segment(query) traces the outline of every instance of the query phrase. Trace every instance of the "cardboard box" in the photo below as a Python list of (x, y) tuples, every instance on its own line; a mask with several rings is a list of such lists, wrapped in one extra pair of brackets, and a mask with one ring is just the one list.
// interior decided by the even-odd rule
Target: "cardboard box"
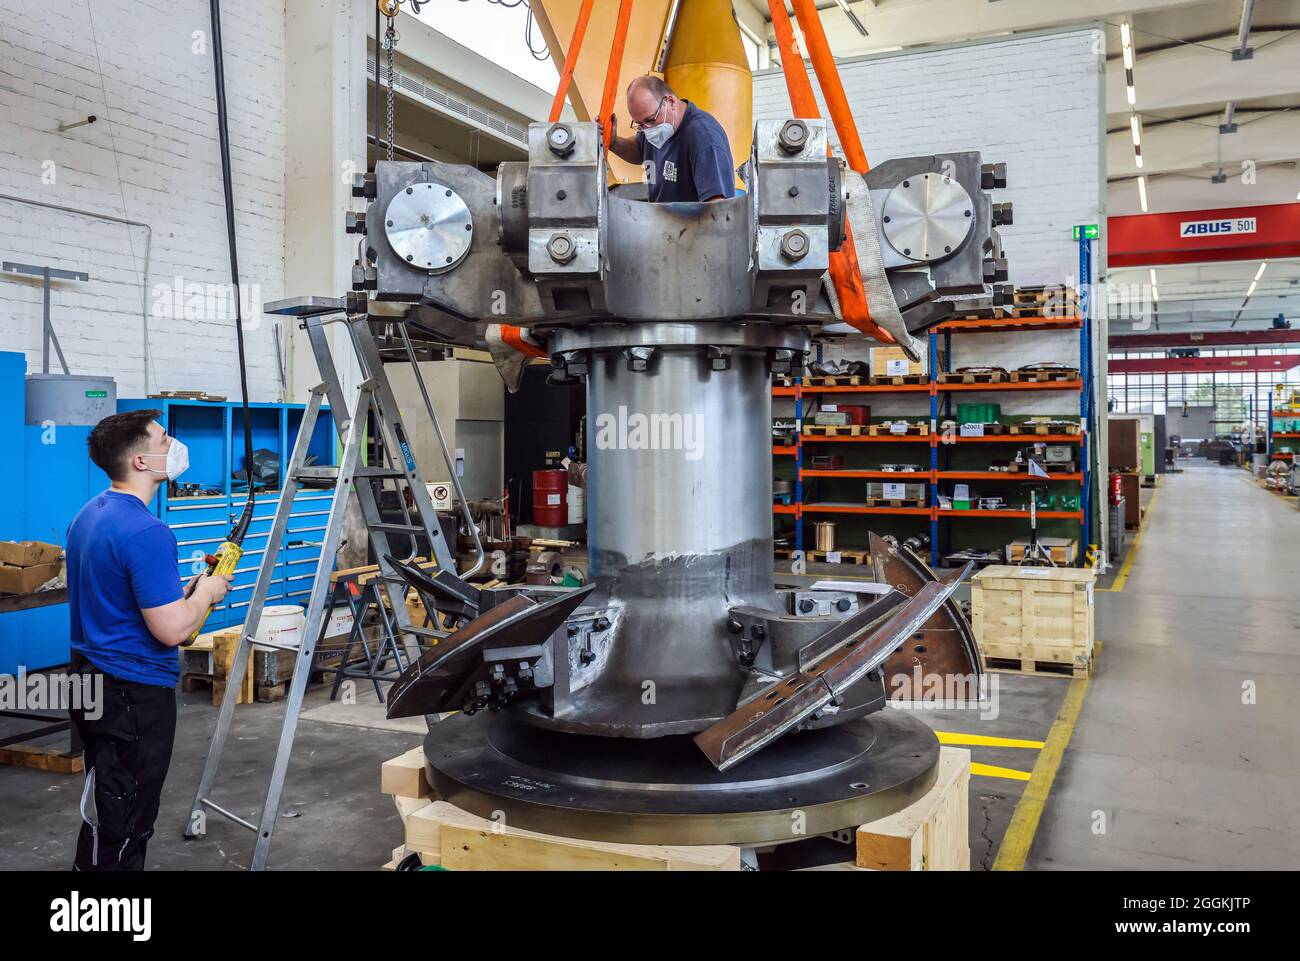
[(822, 402), (820, 412), (844, 415), (845, 419), (839, 422), (844, 424), (861, 425), (870, 422), (870, 406), (866, 405), (841, 403), (830, 403)]
[(56, 563), (61, 558), (63, 551), (60, 546), (38, 541), (0, 541), (0, 564), (16, 567), (32, 567)]
[(23, 567), (8, 565), (0, 565), (0, 593), (26, 594), (32, 592), (59, 574), (61, 566), (58, 562), (33, 566)]
[(901, 500), (921, 500), (925, 498), (927, 485), (923, 483), (893, 482), (867, 482), (867, 498)]
[[(901, 349), (896, 347), (878, 347), (870, 349), (870, 369), (873, 376), (929, 375), (928, 360), (923, 356), (920, 362), (911, 361)], [(942, 352), (940, 352), (939, 366), (942, 370)]]

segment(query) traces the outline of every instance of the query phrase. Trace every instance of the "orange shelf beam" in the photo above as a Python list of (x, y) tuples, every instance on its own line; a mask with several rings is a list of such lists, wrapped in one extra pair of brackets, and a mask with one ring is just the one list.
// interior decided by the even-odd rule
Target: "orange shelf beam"
[(773, 509), (775, 514), (784, 515), (796, 515), (799, 509), (799, 505), (793, 504), (788, 505), (780, 504), (774, 504)]
[[(1030, 515), (1028, 511), (1006, 510), (960, 510), (947, 509), (936, 511), (938, 517), (989, 518), (1027, 519)], [(1082, 521), (1082, 512), (1038, 510), (1036, 515), (1040, 519), (1062, 519)]]
[(773, 446), (773, 456), (794, 456), (796, 452), (796, 447), (792, 445), (788, 446)]
[(1083, 434), (1053, 435), (1019, 434), (1015, 435), (1007, 434), (995, 435), (972, 437), (957, 436), (939, 443), (1015, 443), (1019, 444), (1043, 442), (1048, 443), (1082, 443)]
[(1047, 478), (1032, 476), (1025, 472), (967, 471), (939, 471), (936, 476), (941, 479), (968, 480), (982, 480), (1037, 481), (1073, 481), (1082, 482), (1083, 476), (1081, 472), (1065, 473), (1053, 473)]
[(935, 435), (887, 435), (869, 436), (865, 435), (851, 436), (826, 436), (804, 435), (802, 443), (806, 445), (812, 443), (929, 443)]
[(932, 508), (928, 507), (891, 508), (887, 507), (870, 507), (862, 505), (826, 503), (803, 504), (803, 513), (879, 514), (888, 515), (904, 515), (929, 517), (932, 513)]
[(936, 332), (994, 332), (1028, 330), (1049, 330), (1078, 329), (1082, 324), (1082, 318), (1078, 316), (1064, 317), (981, 318), (973, 319), (960, 319), (944, 322), (933, 327)]
[[(929, 393), (931, 385), (927, 383), (920, 384), (888, 385), (828, 386), (805, 386), (801, 388), (804, 394), (865, 393)], [(773, 388), (773, 397), (795, 397), (796, 388), (779, 386)]]
[(921, 480), (928, 481), (932, 478), (930, 471), (918, 472), (895, 472), (865, 469), (805, 469), (800, 473), (804, 477), (840, 478), (863, 479), (888, 479)]
[(937, 392), (974, 391), (1052, 390), (1061, 391), (1082, 391), (1082, 380), (1072, 380), (1070, 381), (1038, 382), (1017, 382), (961, 384), (953, 383), (936, 385)]

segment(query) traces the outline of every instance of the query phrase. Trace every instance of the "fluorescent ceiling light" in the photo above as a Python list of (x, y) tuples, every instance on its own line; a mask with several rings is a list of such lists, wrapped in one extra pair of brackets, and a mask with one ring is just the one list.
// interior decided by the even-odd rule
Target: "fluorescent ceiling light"
[(836, 0), (837, 4), (860, 34), (865, 37), (869, 34), (866, 28), (850, 8), (848, 0)]
[[(1138, 179), (1138, 189), (1141, 208), (1144, 213), (1148, 211), (1148, 206), (1146, 184), (1146, 177), (1141, 175)], [(1152, 282), (1154, 285), (1154, 270), (1152, 270)]]
[(1126, 88), (1128, 104), (1132, 107), (1135, 106), (1136, 98), (1135, 88), (1133, 84), (1128, 84)]
[(1120, 27), (1122, 45), (1127, 47), (1131, 45), (1131, 35), (1130, 26), (1127, 20), (1121, 22)]
[(1248, 299), (1251, 297), (1256, 289), (1257, 281), (1253, 281), (1247, 291), (1246, 298)]
[(1133, 143), (1135, 147), (1140, 147), (1141, 139), (1140, 123), (1138, 118), (1135, 114), (1130, 117), (1131, 134)]
[(1158, 303), (1159, 297), (1158, 292), (1158, 288), (1153, 285), (1151, 289), (1152, 299), (1153, 303)]
[(1149, 269), (1150, 282), (1154, 288), (1157, 282), (1155, 267)]
[(1257, 282), (1262, 276), (1267, 266), (1267, 261), (1262, 261), (1255, 276), (1254, 280)]
[(1135, 157), (1135, 164), (1137, 168), (1141, 169), (1143, 166), (1143, 159), (1141, 154), (1137, 153)]

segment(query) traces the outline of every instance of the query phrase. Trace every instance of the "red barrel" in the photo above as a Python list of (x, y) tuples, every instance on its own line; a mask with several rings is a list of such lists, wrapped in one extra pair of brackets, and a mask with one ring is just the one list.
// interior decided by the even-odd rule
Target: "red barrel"
[(533, 491), (533, 524), (546, 527), (564, 527), (567, 523), (567, 502), (568, 472), (564, 469), (535, 470), (532, 477)]

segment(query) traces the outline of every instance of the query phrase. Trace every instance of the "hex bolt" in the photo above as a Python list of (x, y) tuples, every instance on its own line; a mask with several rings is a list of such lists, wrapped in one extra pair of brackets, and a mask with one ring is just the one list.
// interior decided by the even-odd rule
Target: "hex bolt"
[(595, 631), (600, 632), (607, 631), (610, 627), (611, 623), (608, 617), (602, 615), (597, 617), (594, 621), (592, 626)]
[(841, 598), (836, 601), (835, 606), (838, 611), (842, 613), (848, 611), (851, 606), (851, 602), (846, 598)]
[(807, 125), (798, 119), (790, 119), (783, 125), (778, 135), (778, 144), (783, 151), (793, 154), (801, 152), (808, 141), (809, 133)]
[(801, 230), (795, 229), (786, 233), (782, 238), (780, 245), (780, 253), (786, 259), (793, 262), (801, 259), (809, 252), (810, 242), (808, 235)]
[(566, 264), (572, 261), (576, 256), (576, 245), (571, 237), (564, 233), (558, 233), (551, 236), (547, 244), (547, 251), (552, 260), (560, 264)]
[(812, 612), (815, 608), (815, 602), (810, 598), (802, 598), (799, 603), (799, 612), (806, 614)]
[(798, 186), (791, 186), (788, 191), (788, 195), (793, 198), (799, 196), (799, 190)]
[(567, 124), (557, 123), (551, 126), (547, 132), (546, 138), (548, 146), (552, 153), (563, 158), (573, 151), (575, 144), (574, 132)]
[(567, 193), (563, 188), (557, 191), (556, 198), (561, 201), (567, 199)]

